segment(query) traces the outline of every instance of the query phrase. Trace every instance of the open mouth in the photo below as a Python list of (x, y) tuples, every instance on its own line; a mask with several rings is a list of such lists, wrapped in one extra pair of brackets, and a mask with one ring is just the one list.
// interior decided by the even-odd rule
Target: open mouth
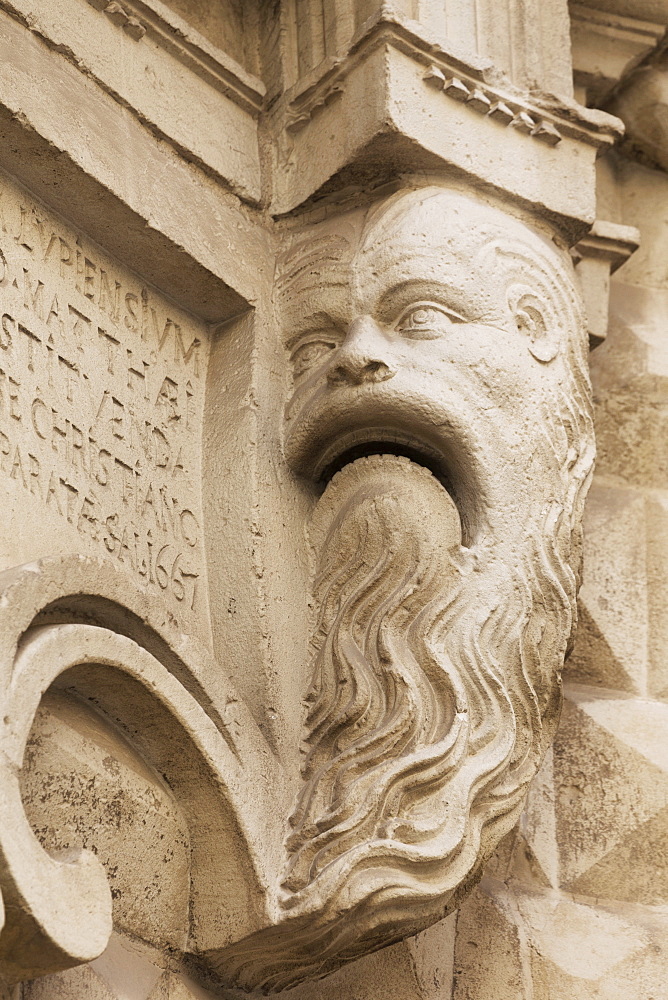
[(322, 490), (341, 469), (360, 458), (375, 455), (381, 456), (388, 455), (407, 458), (416, 465), (426, 468), (442, 486), (454, 502), (459, 513), (462, 531), (462, 543), (469, 547), (473, 529), (465, 515), (466, 507), (463, 498), (457, 488), (457, 480), (443, 455), (419, 442), (402, 440), (400, 435), (389, 434), (380, 436), (370, 436), (373, 432), (358, 431), (345, 436), (330, 446), (320, 458), (314, 471), (314, 477)]
[(299, 477), (307, 481), (316, 494), (323, 492), (335, 474), (357, 459), (375, 455), (390, 455), (403, 458), (429, 471), (451, 498), (459, 513), (463, 546), (470, 547), (488, 532), (488, 511), (494, 508), (489, 489), (497, 480), (488, 481), (487, 442), (481, 439), (480, 428), (469, 419), (468, 398), (448, 400), (447, 407), (413, 393), (395, 391), (391, 380), (370, 392), (343, 393), (339, 390), (316, 393), (290, 421), (285, 441), (285, 455), (290, 466)]
[(326, 464), (322, 469), (319, 479), (325, 485), (331, 480), (334, 475), (346, 465), (362, 457), (386, 454), (405, 457), (416, 464), (427, 468), (451, 495), (453, 491), (451, 478), (439, 457), (427, 454), (414, 446), (395, 441), (376, 441), (361, 441), (347, 448)]

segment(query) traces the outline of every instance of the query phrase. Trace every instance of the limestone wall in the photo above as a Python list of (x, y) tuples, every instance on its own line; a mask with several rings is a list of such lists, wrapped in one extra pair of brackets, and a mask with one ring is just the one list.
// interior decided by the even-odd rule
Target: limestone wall
[[(668, 176), (666, 5), (659, 0), (403, 1), (349, 0), (4, 0), (0, 4), (0, 759), (0, 987), (3, 1000), (167, 1000), (274, 995), (311, 1000), (663, 1000), (668, 994), (668, 616)], [(592, 412), (598, 458), (582, 518), (593, 458)]]

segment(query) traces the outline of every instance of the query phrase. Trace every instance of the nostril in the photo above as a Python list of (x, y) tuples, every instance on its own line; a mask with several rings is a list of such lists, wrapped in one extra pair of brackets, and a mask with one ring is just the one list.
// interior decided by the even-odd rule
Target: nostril
[(342, 366), (337, 366), (327, 371), (327, 380), (331, 383), (336, 385), (343, 384), (352, 384), (357, 380), (353, 377), (351, 372)]
[(387, 380), (396, 373), (386, 363), (375, 360), (373, 361), (364, 361), (356, 364), (348, 363), (338, 365), (330, 369), (327, 375), (327, 380), (333, 385), (358, 385), (368, 382), (373, 383)]
[(392, 377), (395, 373), (388, 365), (383, 362), (377, 361), (373, 361), (366, 364), (363, 374), (363, 380), (367, 380), (375, 382), (384, 381)]
[(385, 363), (377, 360), (359, 360), (354, 363), (349, 361), (335, 366), (327, 372), (327, 379), (332, 384), (338, 385), (342, 384), (357, 385), (367, 382), (377, 382), (384, 381), (392, 377), (396, 372)]

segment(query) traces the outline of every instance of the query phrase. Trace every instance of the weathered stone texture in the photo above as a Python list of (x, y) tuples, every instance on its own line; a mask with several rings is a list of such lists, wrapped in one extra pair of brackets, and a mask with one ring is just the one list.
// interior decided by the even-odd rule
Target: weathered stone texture
[[(579, 627), (573, 654), (565, 666), (566, 700), (556, 741), (534, 786), (519, 831), (512, 862), (500, 869), (503, 885), (488, 878), (460, 910), (458, 996), (469, 998), (498, 997), (659, 998), (665, 995), (668, 870), (668, 783), (666, 679), (666, 534), (668, 407), (665, 326), (666, 175), (614, 158), (604, 172), (604, 198), (615, 222), (639, 228), (641, 249), (611, 279), (609, 336), (593, 353), (591, 362), (598, 450), (597, 469), (585, 516), (585, 553)], [(476, 931), (483, 925), (496, 937), (491, 953), (506, 956), (499, 968), (478, 952)]]
[(0, 909), (1, 1000), (234, 1000), (276, 992), (306, 1000), (665, 1000), (668, 974), (668, 340), (668, 75), (665, 68), (666, 3), (623, 0), (392, 0), (7, 0), (0, 5)]

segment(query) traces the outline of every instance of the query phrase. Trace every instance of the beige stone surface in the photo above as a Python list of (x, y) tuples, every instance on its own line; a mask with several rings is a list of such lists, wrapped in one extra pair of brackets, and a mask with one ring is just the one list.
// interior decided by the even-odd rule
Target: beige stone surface
[(114, 994), (99, 976), (94, 973), (90, 967), (86, 966), (70, 970), (57, 976), (48, 976), (35, 981), (24, 988), (24, 995), (34, 1000), (65, 1000), (74, 996), (89, 997), (93, 1000), (115, 1000)]
[[(0, 153), (0, 162), (58, 210), (86, 229), (88, 235), (122, 257), (123, 261), (169, 292), (172, 297), (209, 321), (222, 321), (242, 311), (249, 299), (258, 295), (258, 282), (267, 248), (266, 231), (251, 222), (239, 199), (177, 152), (116, 97), (100, 87), (73, 63), (54, 52), (18, 22), (2, 13), (0, 37), (4, 74), (0, 73), (0, 114), (7, 137)], [(220, 233), (227, 230), (238, 235), (238, 241), (220, 239)], [(141, 169), (128, 168), (128, 155)], [(39, 86), (42, 75), (49, 80), (49, 87)], [(119, 150), (127, 151), (119, 162)], [(23, 73), (12, 69), (23, 65)]]
[(4, 569), (39, 557), (75, 551), (111, 557), (134, 585), (162, 591), (185, 627), (205, 638), (209, 627), (202, 522), (200, 435), (210, 334), (205, 326), (167, 300), (5, 177), (0, 201), (2, 238), (2, 401), (0, 451), (6, 513), (14, 528), (3, 536), (0, 563)]
[(577, 902), (552, 890), (542, 891), (485, 880), (469, 901), (462, 906), (458, 920), (458, 944), (455, 955), (455, 997), (487, 1000), (523, 1000), (538, 996), (559, 1000), (599, 1000), (619, 1000), (631, 996), (659, 1000), (665, 993), (665, 953), (666, 915), (649, 907), (608, 907), (589, 902)]
[[(159, 31), (153, 30), (137, 38), (87, 0), (75, 0), (74, 5), (57, 0), (37, 8), (28, 0), (14, 0), (11, 7), (19, 17), (30, 19), (31, 31), (97, 81), (102, 89), (135, 109), (139, 116), (190, 158), (202, 163), (244, 197), (257, 202), (260, 195), (257, 116), (264, 89), (261, 82), (242, 70), (237, 88), (224, 87), (220, 78), (228, 67), (216, 66), (217, 49), (212, 46), (198, 46), (194, 37), (177, 33), (168, 21), (160, 27), (172, 37), (171, 42)], [(239, 32), (232, 36), (252, 43), (247, 33)], [(206, 62), (213, 64), (208, 75), (203, 75)], [(228, 133), (234, 133), (235, 143), (224, 140)], [(197, 75), (190, 70), (194, 61), (200, 71)]]
[(654, 532), (648, 531), (646, 520), (647, 500), (640, 492), (615, 485), (595, 485), (590, 493), (585, 516), (585, 562), (580, 601), (580, 626), (573, 653), (566, 668), (567, 677), (641, 695), (648, 693), (648, 642), (649, 624), (647, 570), (648, 554), (657, 542)]
[(119, 733), (87, 706), (57, 690), (43, 698), (28, 741), (22, 774), (22, 795), (29, 821), (44, 847), (52, 852), (63, 852), (79, 846), (92, 850), (105, 868), (111, 891), (115, 926), (140, 938), (152, 939), (168, 948), (182, 948), (186, 940), (190, 889), (190, 836), (186, 821), (170, 789)]
[[(233, 1000), (279, 990), (296, 1000), (664, 1000), (666, 979), (668, 599), (666, 269), (665, 3), (622, 0), (474, 0), (243, 0), (5, 0), (0, 11), (0, 772), (0, 995), (3, 1000)], [(593, 456), (594, 416), (600, 459), (583, 519)]]
[[(566, 663), (567, 696), (556, 741), (531, 792), (515, 843), (490, 866), (490, 879), (460, 909), (458, 987), (461, 997), (549, 997), (662, 998), (666, 990), (666, 778), (665, 487), (666, 344), (665, 339), (665, 174), (618, 157), (610, 157), (602, 172), (601, 210), (621, 224), (640, 228), (640, 248), (611, 280), (608, 340), (591, 354), (598, 450), (597, 471), (585, 514), (585, 546), (579, 629), (572, 658)], [(604, 2), (605, 16), (632, 15), (628, 7)], [(482, 955), (477, 949), (484, 928), (495, 942)]]
[[(290, 235), (277, 283), (281, 319), (293, 368), (293, 386), (285, 409), (287, 462), (308, 481), (333, 478), (315, 505), (310, 530), (314, 567), (313, 676), (308, 690), (302, 790), (292, 815), (281, 901), (283, 916), (274, 932), (238, 944), (218, 969), (228, 984), (284, 989), (308, 975), (319, 974), (385, 940), (421, 929), (451, 908), (462, 886), (513, 823), (554, 724), (557, 694), (555, 682), (569, 636), (580, 552), (579, 519), (593, 458), (587, 380), (583, 365), (585, 333), (570, 263), (519, 220), (462, 192), (432, 185), (395, 195), (379, 205)], [(495, 694), (494, 663), (502, 648), (504, 697)], [(549, 444), (544, 436), (547, 410), (559, 429)], [(546, 483), (555, 508), (544, 503)]]
[[(665, 705), (631, 698), (598, 697), (598, 692), (575, 688), (567, 700), (553, 752), (553, 780), (556, 812), (555, 839), (559, 885), (581, 895), (658, 904), (666, 901), (666, 807), (668, 800), (665, 747), (660, 744), (668, 718)], [(591, 762), (584, 768), (583, 759)]]
[(24, 1000), (40, 1000), (53, 997), (69, 997), (77, 994), (87, 997), (121, 1000), (147, 1000), (155, 995), (163, 996), (159, 991), (163, 983), (170, 981), (170, 974), (150, 960), (157, 954), (147, 954), (147, 950), (126, 937), (114, 933), (107, 947), (101, 956), (85, 968), (74, 969), (58, 976), (46, 976), (25, 986), (23, 992)]

